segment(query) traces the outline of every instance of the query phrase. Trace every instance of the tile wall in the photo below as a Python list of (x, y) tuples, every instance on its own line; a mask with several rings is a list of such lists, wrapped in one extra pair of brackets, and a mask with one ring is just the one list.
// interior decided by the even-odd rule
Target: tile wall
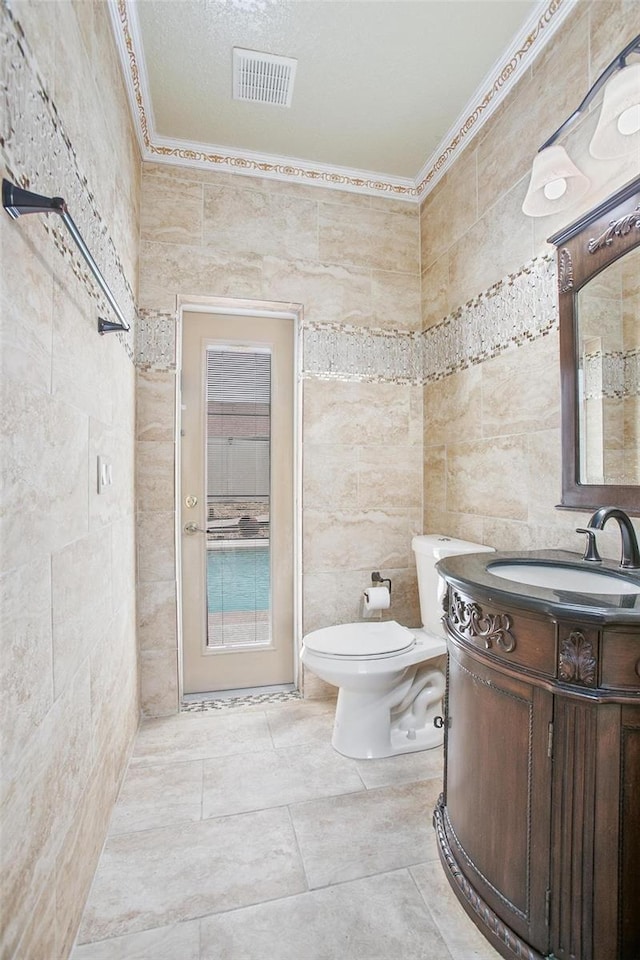
[[(551, 135), (580, 102), (594, 79), (637, 32), (637, 4), (618, 0), (581, 1), (530, 70), (421, 206), (422, 321), (427, 337), (436, 324), (533, 259), (555, 254), (546, 238), (639, 173), (640, 159), (637, 155), (618, 161), (594, 161), (587, 152), (597, 117), (597, 107), (567, 136), (565, 146), (595, 185), (577, 207), (552, 217), (528, 218), (520, 210), (528, 185), (531, 161), (542, 140)], [(561, 496), (560, 383), (557, 322), (532, 332), (532, 338), (500, 349), (495, 357), (486, 357), (424, 386), (424, 527), (508, 549), (555, 547), (580, 551), (583, 541), (574, 528), (584, 526), (589, 514), (555, 510)], [(619, 534), (607, 531), (601, 537), (606, 555), (619, 556)], [(504, 305), (504, 326), (507, 331), (517, 308), (514, 296), (512, 309), (508, 297)]]
[[(378, 337), (415, 333), (420, 327), (419, 230), (418, 208), (410, 204), (322, 189), (183, 168), (143, 164), (140, 301), (143, 316), (170, 319), (176, 312), (176, 297), (193, 295), (303, 304), (304, 328), (335, 326), (361, 331), (376, 330)], [(313, 370), (303, 379), (303, 586), (305, 631), (359, 617), (361, 592), (370, 582), (370, 571), (380, 569), (394, 580), (393, 616), (406, 623), (419, 622), (411, 537), (422, 529), (422, 389), (407, 378), (362, 378), (346, 374), (335, 380)], [(138, 494), (139, 528), (140, 622), (143, 708), (151, 714), (172, 713), (177, 707), (175, 576), (172, 515), (175, 369), (171, 361), (159, 356), (152, 323), (139, 352), (137, 433), (141, 482)], [(162, 462), (162, 469), (146, 470), (146, 464)], [(309, 678), (307, 696), (315, 691)]]
[[(2, 730), (2, 958), (66, 958), (72, 945), (139, 717), (135, 627), (134, 470), (134, 375), (131, 341), (97, 335), (97, 317), (104, 307), (59, 222), (35, 216), (11, 220), (3, 211), (0, 216), (2, 263), (0, 278), (3, 491), (0, 518), (0, 726)], [(1, 5), (3, 102), (0, 163), (2, 175), (47, 196), (62, 195), (102, 267), (110, 285), (124, 293), (123, 307), (131, 314), (137, 275), (139, 157), (131, 126), (105, 4), (16, 2)], [(107, 495), (96, 494), (96, 457), (100, 453), (112, 461), (114, 484)]]
[[(154, 492), (139, 491), (142, 705), (151, 714), (172, 712), (177, 706), (175, 571), (171, 547), (173, 476), (170, 465), (176, 375), (164, 341), (175, 315), (177, 294), (297, 303), (303, 305), (303, 631), (359, 617), (359, 598), (371, 569), (382, 568), (394, 579), (393, 616), (408, 624), (419, 622), (410, 538), (415, 531), (434, 530), (508, 548), (581, 547), (574, 530), (587, 516), (554, 510), (560, 498), (560, 394), (557, 313), (553, 289), (554, 253), (544, 239), (637, 173), (637, 160), (593, 162), (586, 149), (596, 118), (590, 113), (571, 134), (570, 152), (597, 184), (577, 209), (535, 222), (520, 212), (541, 130), (552, 132), (581, 100), (590, 83), (633, 33), (632, 6), (620, 0), (582, 1), (515, 90), (421, 206), (418, 235), (415, 208), (409, 204), (257, 179), (161, 165), (144, 164), (140, 296), (141, 312), (152, 319), (140, 351), (138, 437), (141, 462), (162, 460), (166, 468), (154, 474)], [(602, 535), (604, 553), (617, 554), (617, 533)], [(305, 694), (324, 691), (309, 677)], [(541, 293), (539, 302), (531, 302), (531, 288)]]

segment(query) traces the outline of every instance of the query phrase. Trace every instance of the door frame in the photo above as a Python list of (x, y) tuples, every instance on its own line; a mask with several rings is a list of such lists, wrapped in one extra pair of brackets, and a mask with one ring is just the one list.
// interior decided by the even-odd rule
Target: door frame
[(183, 696), (183, 660), (182, 557), (181, 514), (182, 494), (181, 483), (182, 371), (183, 313), (188, 312), (234, 315), (289, 320), (294, 324), (294, 368), (292, 372), (294, 401), (293, 446), (293, 472), (294, 548), (293, 621), (294, 625), (293, 648), (293, 674), (295, 687), (299, 690), (301, 677), (299, 654), (302, 625), (302, 340), (303, 306), (297, 303), (217, 297), (178, 295), (176, 321), (176, 354), (175, 465), (175, 525), (178, 681), (179, 704)]

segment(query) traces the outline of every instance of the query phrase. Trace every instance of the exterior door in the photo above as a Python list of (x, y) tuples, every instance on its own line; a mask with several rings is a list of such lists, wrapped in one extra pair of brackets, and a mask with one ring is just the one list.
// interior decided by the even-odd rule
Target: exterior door
[(293, 427), (294, 419), (294, 321), (287, 319), (219, 315), (183, 311), (182, 415), (181, 420), (181, 483), (183, 674), (185, 694), (290, 683), (293, 679), (294, 487)]

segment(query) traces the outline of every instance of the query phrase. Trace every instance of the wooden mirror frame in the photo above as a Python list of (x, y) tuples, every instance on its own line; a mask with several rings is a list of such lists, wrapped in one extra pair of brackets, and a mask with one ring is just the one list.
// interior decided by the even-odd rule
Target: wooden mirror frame
[(577, 296), (581, 288), (603, 269), (640, 244), (640, 177), (633, 180), (575, 222), (550, 237), (548, 241), (557, 247), (561, 386), (562, 467), (562, 507), (572, 509), (594, 509), (603, 505), (617, 506), (636, 516), (640, 516), (640, 486), (606, 485), (585, 484), (580, 482), (580, 462), (578, 410), (578, 349), (576, 336), (577, 320), (576, 312)]

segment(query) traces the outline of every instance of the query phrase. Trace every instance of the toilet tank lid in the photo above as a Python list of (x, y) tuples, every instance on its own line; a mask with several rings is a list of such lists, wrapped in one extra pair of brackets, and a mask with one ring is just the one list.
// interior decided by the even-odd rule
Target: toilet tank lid
[(415, 553), (425, 554), (434, 557), (438, 560), (450, 556), (462, 554), (481, 552), (496, 552), (493, 547), (469, 541), (450, 537), (440, 534), (426, 534), (413, 537), (412, 542), (412, 548)]

